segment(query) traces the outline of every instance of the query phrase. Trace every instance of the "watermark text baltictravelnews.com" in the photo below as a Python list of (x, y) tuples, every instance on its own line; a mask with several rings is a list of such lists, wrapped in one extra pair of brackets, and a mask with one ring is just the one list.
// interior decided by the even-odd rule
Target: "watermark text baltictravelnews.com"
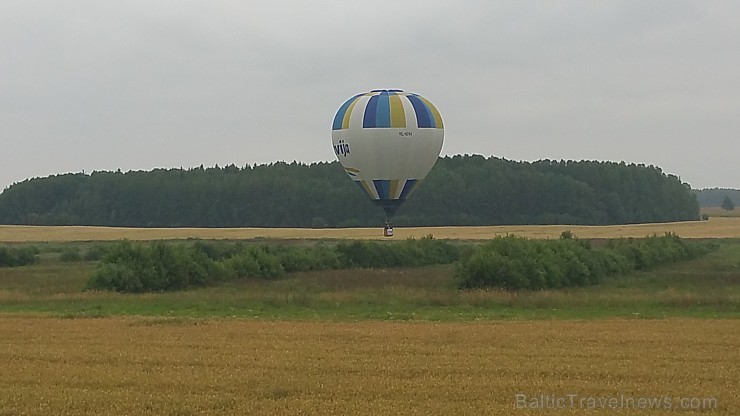
[(660, 409), (683, 410), (712, 410), (718, 408), (718, 399), (713, 397), (683, 397), (661, 396), (646, 396), (642, 397), (622, 394), (611, 396), (588, 396), (572, 393), (574, 394), (514, 394), (514, 408), (519, 409)]

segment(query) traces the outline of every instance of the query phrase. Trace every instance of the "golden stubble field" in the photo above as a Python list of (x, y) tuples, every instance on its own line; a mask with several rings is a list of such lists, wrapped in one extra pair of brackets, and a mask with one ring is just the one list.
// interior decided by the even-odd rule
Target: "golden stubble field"
[(57, 415), (112, 414), (139, 415), (368, 414), (478, 415), (489, 414), (537, 415), (583, 413), (582, 408), (597, 406), (587, 414), (735, 414), (740, 407), (738, 330), (736, 321), (688, 319), (439, 323), (365, 321), (353, 323), (249, 320), (201, 320), (133, 317), (88, 319), (7, 316), (0, 317), (0, 415)]
[[(190, 238), (213, 239), (383, 239), (382, 228), (309, 229), (305, 228), (142, 228), (67, 226), (16, 226), (0, 225), (0, 242), (56, 242), (79, 241), (106, 241), (122, 239), (138, 240), (185, 239)], [(558, 238), (563, 231), (569, 230), (581, 238), (613, 238), (632, 237), (639, 238), (654, 234), (662, 235), (667, 232), (673, 232), (684, 238), (740, 238), (740, 217), (713, 217), (707, 221), (601, 226), (544, 225), (453, 227), (395, 227), (395, 239), (420, 238), (431, 234), (436, 238), (470, 240), (480, 240), (510, 234), (531, 238)]]

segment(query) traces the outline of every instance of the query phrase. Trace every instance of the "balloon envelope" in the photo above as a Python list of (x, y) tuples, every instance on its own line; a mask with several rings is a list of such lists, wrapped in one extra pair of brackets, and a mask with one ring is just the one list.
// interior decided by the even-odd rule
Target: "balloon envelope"
[(352, 180), (376, 203), (381, 206), (390, 217), (427, 174), (437, 160), (443, 144), (444, 132), (441, 115), (431, 102), (417, 94), (396, 90), (374, 90), (356, 95), (345, 102), (336, 113), (332, 127), (332, 141), (335, 154)]

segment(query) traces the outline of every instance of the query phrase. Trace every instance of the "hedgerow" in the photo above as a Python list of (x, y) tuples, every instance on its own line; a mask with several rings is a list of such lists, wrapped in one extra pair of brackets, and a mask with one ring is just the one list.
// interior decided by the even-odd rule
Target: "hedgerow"
[(582, 286), (595, 284), (608, 275), (621, 274), (636, 270), (644, 270), (664, 264), (694, 258), (711, 250), (713, 245), (705, 243), (690, 243), (670, 233), (663, 236), (651, 236), (644, 239), (633, 239), (611, 240), (605, 248), (593, 249), (589, 243), (565, 235), (559, 240), (532, 240), (511, 236), (496, 238), (475, 248), (472, 253), (457, 263), (455, 273), (458, 287), (462, 289), (485, 288), (500, 288), (510, 290), (524, 289), (537, 290), (541, 289)]
[(458, 257), (458, 246), (429, 237), (389, 242), (364, 242), (358, 241), (333, 245), (320, 243), (312, 246), (298, 245), (285, 245), (277, 246), (224, 242), (197, 241), (191, 244), (181, 243), (136, 243), (125, 241), (115, 244), (102, 255), (101, 261), (88, 283), (88, 288), (130, 292), (162, 291), (201, 286), (222, 281), (243, 278), (275, 279), (292, 272), (325, 270), (342, 268), (407, 267), (434, 264), (453, 263)]
[(176, 243), (137, 243), (123, 241), (104, 249), (100, 263), (87, 284), (89, 288), (129, 292), (163, 291), (202, 286), (228, 280), (243, 278), (277, 279), (287, 273), (336, 269), (410, 267), (456, 263), (455, 276), (459, 288), (468, 289), (494, 287), (512, 290), (571, 287), (596, 284), (605, 276), (650, 268), (658, 265), (693, 257), (707, 250), (706, 245), (685, 242), (673, 234), (642, 239), (615, 240), (603, 248), (593, 249), (589, 243), (564, 233), (560, 240), (530, 240), (514, 237), (499, 237), (482, 244), (457, 244), (428, 237), (401, 241), (355, 241), (332, 244), (319, 243), (314, 245), (270, 245), (203, 241)]

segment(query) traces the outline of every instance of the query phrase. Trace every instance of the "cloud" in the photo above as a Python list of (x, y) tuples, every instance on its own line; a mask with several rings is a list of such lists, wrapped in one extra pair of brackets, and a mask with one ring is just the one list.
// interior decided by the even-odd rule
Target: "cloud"
[(336, 108), (349, 96), (368, 89), (390, 87), (418, 92), (432, 100), (446, 118), (445, 154), (474, 153), (526, 160), (545, 158), (620, 160), (658, 165), (697, 186), (740, 187), (740, 169), (733, 156), (738, 153), (740, 83), (735, 72), (740, 63), (740, 29), (735, 21), (740, 6), (733, 2), (651, 1), (596, 2), (574, 1), (536, 3), (468, 1), (461, 5), (442, 1), (380, 1), (368, 3), (279, 1), (261, 2), (132, 1), (113, 3), (91, 1), (61, 2), (34, 0), (3, 2), (0, 7), (0, 141), (0, 187), (33, 176), (82, 171), (257, 163), (278, 160), (332, 160), (328, 128)]

